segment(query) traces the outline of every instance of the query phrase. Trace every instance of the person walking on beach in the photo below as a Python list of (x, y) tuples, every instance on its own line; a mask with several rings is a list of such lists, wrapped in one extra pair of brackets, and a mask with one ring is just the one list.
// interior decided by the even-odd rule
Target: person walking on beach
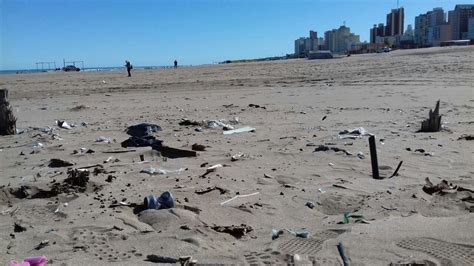
[(126, 60), (125, 62), (125, 66), (127, 70), (128, 74), (128, 77), (131, 77), (131, 69), (133, 69), (133, 67), (130, 62), (131, 61)]
[(174, 62), (174, 68), (176, 69), (178, 67), (178, 63), (176, 59)]

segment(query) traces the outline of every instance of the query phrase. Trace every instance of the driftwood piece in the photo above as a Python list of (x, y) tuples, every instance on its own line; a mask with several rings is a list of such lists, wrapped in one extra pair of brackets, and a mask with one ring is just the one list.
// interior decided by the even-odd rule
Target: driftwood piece
[(439, 132), (441, 128), (441, 115), (439, 115), (439, 107), (440, 101), (438, 100), (436, 104), (436, 106), (434, 110), (430, 109), (429, 114), (429, 118), (423, 121), (422, 122), (421, 128), (419, 132)]
[(8, 101), (8, 90), (6, 89), (0, 89), (0, 135), (12, 135), (16, 134), (16, 119), (14, 115), (11, 107)]

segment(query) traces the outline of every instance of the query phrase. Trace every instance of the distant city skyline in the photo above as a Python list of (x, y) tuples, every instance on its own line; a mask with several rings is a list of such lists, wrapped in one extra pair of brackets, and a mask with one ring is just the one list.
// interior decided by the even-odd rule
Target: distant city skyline
[[(397, 0), (323, 0), (319, 1), (299, 0), (174, 0), (159, 1), (143, 0), (132, 1), (52, 0), (37, 1), (17, 0), (0, 0), (0, 70), (19, 69), (34, 69), (36, 62), (55, 62), (58, 67), (62, 67), (62, 60), (83, 60), (86, 67), (122, 66), (127, 58), (136, 66), (171, 65), (175, 58), (182, 65), (208, 64), (227, 60), (278, 56), (294, 53), (294, 39), (307, 36), (310, 30), (318, 31), (318, 36), (324, 36), (325, 31), (338, 28), (345, 22), (353, 34), (360, 35), (360, 41), (370, 41), (370, 29), (376, 24), (385, 22), (387, 13), (392, 9), (397, 8)], [(405, 10), (405, 30), (408, 24), (414, 25), (415, 16), (425, 13), (437, 7), (443, 8), (446, 12), (453, 9), (456, 4), (465, 4), (459, 1), (425, 0), (414, 1), (400, 0), (400, 4)]]

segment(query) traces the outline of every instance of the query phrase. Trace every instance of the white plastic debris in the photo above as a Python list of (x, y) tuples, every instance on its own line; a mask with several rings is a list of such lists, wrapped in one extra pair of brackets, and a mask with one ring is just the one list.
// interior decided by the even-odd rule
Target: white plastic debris
[(97, 142), (110, 143), (112, 142), (112, 138), (103, 136), (101, 136), (97, 138), (96, 141)]
[(221, 128), (234, 129), (234, 127), (232, 125), (228, 124), (226, 120), (224, 119), (219, 119), (221, 120), (216, 120), (204, 121), (205, 125), (209, 128)]
[(180, 173), (186, 170), (185, 168), (181, 168), (176, 170), (169, 170), (158, 168), (148, 167), (150, 168), (146, 168), (140, 171), (142, 173), (146, 173), (152, 175), (164, 175), (172, 173)]
[(228, 130), (223, 132), (224, 135), (228, 135), (240, 133), (243, 133), (255, 131), (257, 129), (247, 126), (245, 127), (244, 127), (232, 130)]
[(206, 170), (210, 172), (210, 171), (214, 171), (218, 168), (222, 168), (224, 166), (221, 164), (217, 164), (212, 166), (211, 166), (206, 169)]
[(358, 152), (357, 155), (358, 158), (361, 159), (365, 159), (365, 156), (363, 152)]
[(341, 139), (353, 139), (360, 138), (363, 136), (373, 136), (373, 134), (365, 130), (363, 127), (358, 127), (360, 128), (356, 128), (349, 131), (350, 130), (345, 130), (339, 133), (338, 137)]
[(67, 129), (71, 129), (72, 128), (71, 125), (70, 125), (65, 121), (58, 121), (60, 120), (56, 121), (56, 124), (61, 128)]

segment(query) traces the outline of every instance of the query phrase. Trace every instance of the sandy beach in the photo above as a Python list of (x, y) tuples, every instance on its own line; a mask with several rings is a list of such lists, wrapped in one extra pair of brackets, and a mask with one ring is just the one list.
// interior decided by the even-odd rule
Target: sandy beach
[[(63, 72), (5, 75), (0, 76), (0, 88), (9, 90), (11, 104), (17, 119), (17, 128), (26, 132), (12, 136), (0, 136), (0, 265), (32, 256), (46, 255), (49, 265), (148, 265), (147, 256), (154, 255), (171, 258), (190, 256), (200, 264), (253, 264), (344, 265), (336, 245), (341, 242), (351, 265), (405, 265), (416, 262), (428, 265), (474, 265), (474, 148), (471, 136), (474, 128), (474, 46), (393, 51), (389, 53), (357, 55), (331, 60), (292, 60), (215, 65), (173, 69), (133, 70), (129, 79), (125, 72)], [(197, 156), (173, 159), (161, 156), (150, 147), (122, 148), (120, 143), (129, 138), (126, 128), (144, 122), (156, 124), (163, 129), (153, 135), (168, 146), (188, 150), (195, 144), (204, 145), (205, 151), (197, 151)], [(401, 160), (402, 164), (397, 176), (378, 180), (372, 178), (368, 136), (341, 138), (341, 132), (360, 127), (375, 136), (381, 176), (390, 176)], [(176, 208), (143, 211), (144, 196), (157, 195), (170, 191), (175, 198)], [(432, 133), (416, 133), (439, 99), (443, 130)], [(222, 128), (207, 127), (207, 122), (200, 125), (179, 125), (184, 120), (197, 122), (219, 120), (236, 128), (251, 126), (255, 131), (226, 135)], [(66, 185), (74, 170), (86, 168), (90, 171), (88, 183), (81, 187)], [(427, 177), (435, 185), (444, 180), (452, 184), (448, 190), (430, 194), (423, 190)], [(52, 158), (70, 161), (73, 166), (49, 167)], [(150, 175), (141, 171), (150, 167), (171, 171), (164, 174)], [(69, 130), (56, 125), (57, 119), (75, 125)], [(206, 174), (207, 168), (218, 164), (223, 165)], [(110, 138), (110, 143), (96, 141), (101, 137)], [(272, 229), (281, 234), (272, 239)]]

